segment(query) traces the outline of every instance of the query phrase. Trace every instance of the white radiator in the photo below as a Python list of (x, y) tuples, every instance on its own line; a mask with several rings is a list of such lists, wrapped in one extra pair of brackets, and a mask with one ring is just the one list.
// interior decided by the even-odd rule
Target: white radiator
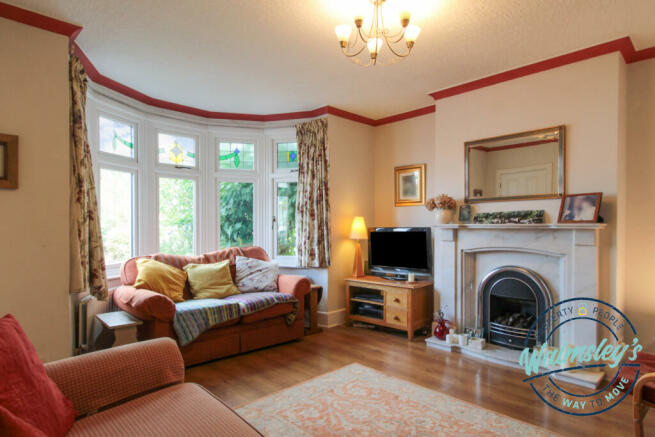
[(100, 301), (88, 294), (77, 303), (77, 340), (76, 355), (95, 350), (95, 340), (101, 331), (101, 327), (99, 323), (95, 318), (96, 314), (112, 311), (112, 305), (110, 301)]

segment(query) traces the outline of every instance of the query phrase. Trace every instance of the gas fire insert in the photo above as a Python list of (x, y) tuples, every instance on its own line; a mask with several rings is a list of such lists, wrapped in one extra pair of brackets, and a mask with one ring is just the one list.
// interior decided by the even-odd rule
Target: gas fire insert
[[(487, 342), (514, 349), (524, 349), (527, 337), (527, 347), (532, 347), (545, 342), (549, 324), (546, 320), (540, 320), (535, 329), (530, 330), (539, 315), (552, 305), (551, 298), (547, 285), (537, 273), (525, 268), (514, 266), (505, 266), (496, 269), (487, 274), (480, 284), (478, 291), (478, 327), (482, 328)], [(547, 343), (552, 344), (553, 339), (551, 337)]]

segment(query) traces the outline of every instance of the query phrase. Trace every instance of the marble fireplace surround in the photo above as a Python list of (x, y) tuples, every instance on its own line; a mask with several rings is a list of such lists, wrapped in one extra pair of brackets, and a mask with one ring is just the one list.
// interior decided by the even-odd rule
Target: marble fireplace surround
[[(553, 303), (573, 297), (587, 297), (598, 298), (599, 258), (599, 232), (608, 226), (604, 224), (471, 225), (453, 224), (434, 227), (434, 269), (436, 301), (436, 308), (445, 308), (446, 318), (456, 323), (458, 330), (477, 326), (478, 286), (487, 273), (496, 268), (509, 265), (527, 268), (537, 273), (547, 283)], [(569, 344), (594, 344), (599, 336), (594, 322), (582, 322), (562, 327), (554, 341), (555, 347), (564, 340)]]

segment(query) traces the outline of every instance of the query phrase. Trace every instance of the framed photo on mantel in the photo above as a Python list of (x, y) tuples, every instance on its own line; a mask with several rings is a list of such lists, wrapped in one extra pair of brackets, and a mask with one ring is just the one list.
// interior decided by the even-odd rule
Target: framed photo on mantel
[(563, 197), (561, 202), (558, 223), (594, 223), (598, 222), (599, 211), (602, 199), (602, 192), (594, 193), (568, 194)]
[(18, 137), (13, 135), (0, 134), (0, 189), (14, 189), (18, 188)]
[(425, 180), (426, 164), (413, 165), (397, 167), (394, 168), (395, 186), (395, 206), (416, 206), (425, 204)]

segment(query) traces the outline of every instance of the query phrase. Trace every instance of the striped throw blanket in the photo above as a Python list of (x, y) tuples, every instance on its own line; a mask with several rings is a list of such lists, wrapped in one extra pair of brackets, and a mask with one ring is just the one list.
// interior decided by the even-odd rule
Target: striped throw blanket
[(179, 344), (184, 346), (190, 343), (203, 333), (215, 325), (229, 321), (240, 317), (240, 306), (235, 302), (228, 302), (224, 299), (200, 299), (198, 300), (188, 300), (183, 302), (175, 303), (176, 311), (173, 322), (174, 329), (177, 335)]
[(173, 324), (180, 345), (184, 346), (190, 343), (213, 326), (222, 323), (250, 314), (254, 313), (281, 303), (293, 303), (293, 311), (286, 315), (286, 322), (290, 325), (296, 320), (298, 308), (298, 302), (295, 297), (283, 293), (273, 292), (260, 292), (256, 293), (247, 293), (230, 296), (224, 299), (206, 299), (192, 300), (176, 303), (176, 311)]

